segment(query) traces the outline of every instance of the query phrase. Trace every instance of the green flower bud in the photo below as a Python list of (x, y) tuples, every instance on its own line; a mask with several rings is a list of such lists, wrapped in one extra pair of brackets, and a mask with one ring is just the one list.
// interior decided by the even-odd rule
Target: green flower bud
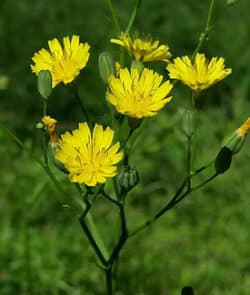
[(38, 92), (40, 93), (41, 97), (46, 99), (51, 95), (52, 91), (52, 77), (50, 71), (46, 70), (43, 70), (39, 72), (37, 82)]
[(243, 146), (247, 135), (250, 129), (250, 116), (233, 134), (225, 139), (223, 143), (223, 146), (225, 146), (230, 149), (233, 155), (239, 152)]
[(194, 112), (190, 110), (185, 110), (184, 113), (183, 120), (182, 124), (183, 122), (182, 128), (185, 135), (189, 138), (191, 138), (193, 136), (195, 129), (195, 123)]
[(133, 167), (127, 166), (123, 168), (118, 175), (117, 178), (118, 183), (124, 191), (128, 192), (133, 188), (139, 183), (139, 176), (137, 171), (135, 167)]
[(222, 174), (224, 173), (230, 168), (232, 160), (232, 153), (230, 149), (224, 146), (224, 147), (221, 148), (215, 160), (215, 170), (217, 174)]
[(245, 137), (241, 137), (236, 133), (238, 132), (234, 132), (231, 136), (227, 137), (223, 143), (223, 147), (224, 146), (230, 149), (233, 155), (239, 152), (241, 149), (245, 141)]
[(108, 80), (110, 76), (115, 74), (114, 62), (112, 57), (110, 53), (108, 52), (102, 52), (99, 56), (98, 60), (99, 68), (100, 75), (102, 79), (105, 83), (108, 83)]

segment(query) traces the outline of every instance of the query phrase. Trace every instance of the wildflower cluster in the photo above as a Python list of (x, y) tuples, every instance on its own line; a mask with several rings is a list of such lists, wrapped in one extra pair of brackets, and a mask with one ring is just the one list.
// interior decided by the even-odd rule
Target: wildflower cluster
[[(186, 177), (174, 196), (152, 219), (133, 231), (129, 231), (124, 207), (127, 196), (139, 182), (140, 177), (136, 167), (130, 165), (130, 158), (131, 148), (128, 144), (135, 130), (140, 128), (142, 121), (156, 115), (170, 102), (174, 104), (176, 97), (172, 94), (172, 90), (177, 81), (181, 81), (184, 86), (189, 88), (192, 94), (192, 98), (197, 96), (232, 73), (231, 68), (226, 68), (224, 57), (213, 57), (209, 60), (204, 53), (199, 53), (200, 45), (193, 55), (176, 57), (172, 58), (168, 45), (163, 44), (149, 36), (143, 37), (121, 32), (118, 38), (111, 38), (110, 42), (121, 47), (121, 56), (118, 61), (108, 52), (101, 53), (98, 59), (100, 74), (107, 87), (105, 97), (110, 112), (109, 121), (102, 125), (89, 120), (84, 104), (79, 100), (80, 106), (85, 116), (85, 121), (79, 123), (77, 128), (71, 132), (67, 131), (60, 136), (57, 135), (56, 128), (57, 120), (47, 114), (47, 103), (54, 87), (61, 83), (66, 85), (73, 82), (87, 65), (89, 58), (90, 45), (86, 42), (80, 42), (80, 37), (76, 35), (64, 37), (62, 45), (56, 38), (48, 42), (49, 50), (43, 48), (33, 55), (31, 69), (38, 77), (38, 89), (43, 101), (43, 112), (42, 125), (47, 132), (44, 137), (44, 168), (49, 169), (48, 149), (53, 164), (59, 169), (68, 175), (69, 181), (75, 185), (80, 193), (85, 209), (79, 220), (84, 231), (89, 241), (96, 253), (106, 273), (107, 285), (107, 294), (113, 294), (112, 283), (112, 267), (118, 259), (121, 250), (128, 239), (154, 222), (195, 190), (203, 186), (229, 169), (231, 165), (233, 155), (241, 149), (250, 127), (250, 117), (237, 129), (225, 140), (216, 157), (211, 163), (214, 163), (214, 174), (203, 182), (197, 185), (193, 185), (193, 178), (198, 174), (207, 169), (210, 165), (205, 165), (194, 171), (191, 158), (195, 129), (195, 104), (190, 101), (191, 109), (186, 111), (183, 119), (185, 123), (184, 130), (187, 140), (187, 166), (185, 170)], [(98, 196), (100, 195), (119, 207), (120, 236), (110, 255), (101, 241), (93, 222), (84, 222), (90, 215), (90, 210)], [(162, 62), (166, 70), (160, 74), (151, 68), (153, 62)], [(113, 194), (106, 193), (111, 187), (113, 186)], [(121, 57), (127, 52), (127, 62)], [(105, 185), (111, 178), (113, 184)], [(47, 133), (51, 141), (46, 140)]]

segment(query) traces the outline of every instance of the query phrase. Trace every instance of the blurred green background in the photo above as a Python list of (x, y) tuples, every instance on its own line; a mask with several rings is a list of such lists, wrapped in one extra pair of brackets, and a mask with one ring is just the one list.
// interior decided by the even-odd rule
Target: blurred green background
[[(196, 294), (226, 295), (248, 295), (250, 288), (250, 229), (249, 139), (242, 150), (233, 160), (232, 168), (224, 175), (190, 197), (161, 219), (156, 224), (128, 242), (121, 256), (117, 281), (118, 294), (163, 294), (178, 295), (183, 285), (193, 285)], [(77, 193), (72, 186), (68, 185), (65, 176), (55, 171), (62, 186), (68, 193), (68, 200), (57, 193), (42, 169), (0, 129), (1, 178), (0, 183), (0, 294), (63, 294), (80, 295), (104, 294), (104, 277), (97, 264), (94, 254), (82, 232), (77, 220), (79, 210), (73, 206), (72, 195)], [(45, 0), (41, 1), (25, 0), (14, 1), (0, 0), (0, 71), (1, 79), (9, 78), (8, 86), (1, 85), (0, 96), (0, 119), (10, 128), (31, 148), (39, 155), (42, 134), (34, 127), (41, 117), (41, 100), (36, 90), (36, 79), (30, 70), (31, 58), (36, 50), (47, 46), (47, 41), (55, 37), (60, 39), (64, 36), (78, 34), (91, 45), (91, 56), (87, 67), (80, 76), (80, 93), (92, 118), (98, 122), (105, 122), (105, 87), (100, 78), (98, 70), (98, 56), (101, 51), (108, 50), (118, 57), (118, 48), (109, 44), (109, 39), (117, 36), (105, 0)], [(233, 69), (232, 75), (202, 95), (198, 102), (197, 167), (213, 158), (219, 148), (224, 136), (236, 129), (249, 115), (250, 65), (250, 1), (239, 0), (234, 6), (228, 7), (225, 0), (217, 0), (215, 10), (214, 27), (202, 51), (211, 56), (225, 56), (227, 66)], [(138, 168), (141, 180), (140, 184), (129, 196), (127, 210), (130, 230), (142, 223), (164, 204), (184, 177), (185, 149), (185, 139), (181, 131), (181, 117), (184, 108), (190, 105), (190, 94), (182, 85), (178, 84), (173, 91), (174, 99), (163, 111), (149, 121), (137, 144), (130, 162)], [(162, 42), (169, 44), (173, 56), (190, 54), (195, 48), (207, 16), (209, 0), (143, 0), (133, 30), (149, 33)], [(72, 94), (61, 84), (55, 90), (49, 102), (49, 113), (58, 119), (60, 131), (76, 127), (83, 117)], [(101, 199), (93, 212), (108, 244), (116, 223), (116, 208)], [(134, 4), (134, 0), (114, 1), (115, 8), (124, 28)], [(160, 63), (156, 68), (165, 75), (164, 65)]]

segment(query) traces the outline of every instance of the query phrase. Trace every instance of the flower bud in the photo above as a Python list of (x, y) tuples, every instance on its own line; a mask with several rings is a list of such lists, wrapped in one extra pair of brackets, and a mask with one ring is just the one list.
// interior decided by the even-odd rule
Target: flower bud
[(222, 174), (224, 173), (230, 168), (232, 160), (232, 153), (230, 149), (224, 146), (224, 147), (221, 148), (215, 160), (215, 170), (217, 174)]
[(193, 136), (195, 129), (195, 123), (194, 112), (190, 110), (185, 110), (184, 113), (183, 120), (182, 124), (183, 122), (182, 128), (185, 135), (189, 138), (191, 138)]
[(139, 176), (137, 171), (135, 167), (133, 167), (127, 166), (123, 168), (118, 175), (117, 178), (118, 183), (125, 192), (128, 192), (133, 188), (139, 183)]
[(102, 79), (105, 83), (108, 83), (108, 80), (110, 76), (115, 74), (114, 63), (113, 59), (110, 53), (108, 52), (102, 52), (99, 56), (98, 60), (99, 68), (100, 75)]
[(52, 77), (50, 71), (46, 70), (41, 70), (38, 75), (37, 84), (39, 94), (40, 92), (41, 97), (46, 99), (51, 95), (52, 91)]
[(230, 149), (233, 155), (239, 152), (243, 146), (248, 132), (250, 128), (250, 118), (248, 118), (231, 136), (227, 137), (225, 141), (223, 142), (223, 146), (224, 146)]

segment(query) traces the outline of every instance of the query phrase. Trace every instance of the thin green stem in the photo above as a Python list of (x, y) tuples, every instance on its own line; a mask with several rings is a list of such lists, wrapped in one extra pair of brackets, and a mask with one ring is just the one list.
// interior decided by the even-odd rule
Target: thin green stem
[(115, 204), (116, 205), (120, 207), (121, 203), (111, 197), (104, 191), (102, 191), (102, 195), (108, 200)]
[(116, 195), (116, 199), (120, 198), (119, 197), (119, 187), (118, 186), (116, 177), (113, 177), (112, 180), (114, 191)]
[(119, 211), (120, 215), (121, 231), (120, 238), (117, 243), (111, 254), (109, 260), (108, 258), (108, 262), (111, 266), (117, 258), (121, 250), (128, 238), (128, 233), (127, 229), (125, 212), (124, 208), (124, 204), (122, 204), (120, 205), (120, 209)]
[(202, 187), (210, 182), (218, 176), (217, 172), (210, 177), (206, 180), (200, 184), (194, 187), (187, 188), (185, 192), (183, 192), (187, 182), (186, 178), (179, 188), (176, 193), (173, 197), (167, 204), (167, 205), (160, 209), (158, 213), (154, 215), (154, 217), (147, 221), (145, 223), (129, 234), (129, 238), (135, 235), (148, 227), (158, 220), (164, 214), (171, 209), (186, 197), (192, 193), (194, 191)]
[(129, 235), (129, 237), (131, 237), (135, 235), (143, 230), (153, 223), (162, 215), (168, 210), (169, 206), (171, 206), (178, 197), (182, 192), (186, 186), (187, 180), (188, 179), (185, 179), (177, 190), (173, 197), (171, 199), (166, 206), (165, 206), (151, 219), (147, 221), (142, 225), (137, 228), (136, 230), (132, 231)]
[[(86, 206), (85, 210), (82, 214), (79, 220), (80, 222), (80, 219), (83, 220), (85, 219), (84, 224), (84, 228), (82, 224), (82, 228), (85, 229), (86, 226), (88, 229), (89, 234), (91, 234), (92, 238), (93, 239), (88, 239), (91, 243), (93, 248), (95, 249), (95, 245), (93, 243), (92, 245), (92, 240), (94, 240), (96, 245), (98, 246), (99, 250), (102, 254), (105, 260), (107, 260), (108, 254), (108, 252), (105, 244), (104, 243), (103, 239), (102, 239), (98, 229), (90, 212), (91, 206), (92, 208), (92, 204), (88, 199), (89, 193), (88, 189), (84, 192), (78, 183), (76, 186), (78, 192)], [(100, 192), (100, 188), (97, 188), (95, 192), (91, 197), (95, 200), (97, 196)]]
[(49, 166), (49, 165), (42, 163), (40, 164), (41, 166), (49, 177), (59, 193), (64, 196), (67, 197), (68, 197), (64, 190), (62, 189), (61, 185), (57, 179), (52, 172)]
[(216, 174), (214, 174), (206, 180), (200, 184), (192, 188), (192, 191), (194, 191), (202, 187), (213, 180), (214, 179), (220, 174), (214, 173)]
[(108, 267), (105, 269), (106, 281), (106, 294), (109, 295), (113, 295), (113, 282), (112, 267)]
[(190, 178), (191, 172), (191, 150), (192, 142), (192, 138), (191, 136), (187, 138), (187, 174), (188, 178), (187, 185), (188, 190), (190, 190), (191, 184), (191, 176)]
[(113, 19), (113, 21), (115, 28), (116, 29), (118, 34), (120, 35), (121, 31), (121, 27), (117, 16), (116, 14), (111, 0), (107, 0), (111, 15)]
[(44, 117), (45, 116), (47, 115), (47, 98), (43, 98), (43, 113), (42, 111)]
[(107, 262), (103, 254), (96, 241), (88, 227), (85, 221), (85, 215), (84, 213), (79, 217), (79, 221), (83, 230), (84, 231), (96, 254), (104, 266), (105, 264), (106, 266)]
[(192, 59), (194, 59), (194, 58), (198, 52), (199, 52), (202, 47), (204, 42), (207, 38), (211, 29), (211, 23), (213, 11), (214, 10), (215, 0), (211, 0), (208, 14), (204, 31), (201, 33), (199, 41), (197, 46), (192, 55)]
[(8, 128), (1, 122), (0, 123), (0, 127), (13, 141), (17, 143), (17, 145), (28, 153), (32, 159), (38, 163), (40, 166), (41, 164), (41, 162), (39, 158), (32, 153), (30, 149), (26, 146), (25, 145), (20, 138), (19, 138)]
[(193, 122), (188, 122), (188, 124), (193, 125), (188, 127), (188, 128), (192, 128), (192, 133), (187, 135), (187, 175), (188, 179), (187, 184), (187, 189), (190, 190), (191, 186), (191, 175), (193, 166), (193, 162), (195, 153), (196, 143), (195, 145), (196, 137), (196, 114), (195, 97), (195, 93), (193, 92), (191, 92), (191, 101), (192, 107), (191, 114), (192, 118), (190, 120)]
[(131, 14), (127, 27), (125, 31), (125, 34), (129, 34), (130, 31), (133, 25), (138, 12), (139, 6), (140, 8), (141, 0), (137, 0), (136, 4)]
[[(43, 148), (44, 160), (43, 160), (45, 165), (48, 165), (48, 155), (47, 150), (48, 152), (47, 138), (47, 134), (45, 129), (44, 127), (43, 134)], [(43, 117), (47, 116), (47, 99), (45, 98), (43, 98)]]
[(86, 120), (89, 124), (91, 123), (89, 117), (88, 113), (82, 101), (78, 90), (75, 90), (75, 95), (80, 108)]

